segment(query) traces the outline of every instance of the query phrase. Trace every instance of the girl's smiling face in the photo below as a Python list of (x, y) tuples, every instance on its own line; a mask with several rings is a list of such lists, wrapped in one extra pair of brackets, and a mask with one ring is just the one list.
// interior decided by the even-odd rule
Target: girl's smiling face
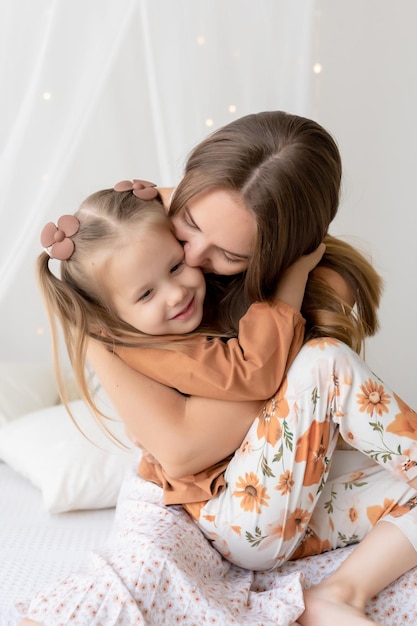
[(159, 226), (128, 237), (121, 248), (113, 253), (108, 261), (106, 278), (109, 282), (109, 291), (114, 308), (120, 318), (142, 332), (150, 335), (183, 334), (191, 332), (199, 326), (202, 318), (205, 293), (205, 279), (199, 267), (190, 267), (185, 263), (184, 250), (171, 231), (166, 226)]
[(230, 275), (237, 274), (246, 270), (256, 238), (257, 230), (255, 218), (238, 195), (223, 189), (214, 189), (194, 196), (180, 212), (172, 218), (176, 234), (184, 246), (185, 258), (188, 265), (194, 267), (200, 267), (206, 272), (224, 275)]

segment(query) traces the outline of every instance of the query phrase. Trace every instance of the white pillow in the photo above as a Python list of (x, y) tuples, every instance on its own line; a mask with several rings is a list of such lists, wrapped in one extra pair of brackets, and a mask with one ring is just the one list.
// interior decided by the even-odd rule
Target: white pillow
[[(94, 418), (83, 401), (77, 400), (70, 403), (71, 409), (81, 428), (94, 443), (88, 440), (75, 426), (63, 405), (54, 406), (33, 412), (7, 423), (0, 428), (0, 458), (28, 479), (41, 490), (45, 508), (52, 513), (59, 513), (72, 510), (105, 508), (115, 506), (123, 477), (136, 458), (139, 461), (140, 451), (127, 440), (122, 423), (109, 422), (109, 426), (118, 439), (130, 446), (128, 450), (119, 447), (111, 441), (95, 422)], [(111, 415), (101, 403), (104, 413)]]
[(0, 425), (24, 414), (54, 404), (58, 403), (58, 392), (52, 364), (48, 363), (13, 363), (1, 362), (0, 367)]

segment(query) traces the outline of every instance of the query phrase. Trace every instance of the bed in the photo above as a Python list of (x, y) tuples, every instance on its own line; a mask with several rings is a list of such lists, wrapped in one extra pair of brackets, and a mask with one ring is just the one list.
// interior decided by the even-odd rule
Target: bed
[[(20, 406), (18, 416), (6, 406), (4, 393), (0, 415), (0, 500), (0, 626), (14, 626), (30, 606), (30, 617), (50, 626), (65, 624), (106, 626), (142, 624), (199, 626), (203, 624), (264, 626), (269, 625), (291, 626), (303, 610), (302, 589), (330, 574), (354, 547), (350, 547), (289, 563), (274, 572), (252, 573), (229, 564), (213, 549), (181, 507), (163, 507), (160, 488), (140, 479), (136, 472), (138, 455), (136, 450), (106, 447), (107, 442), (88, 429), (91, 418), (79, 400), (74, 398), (72, 408), (94, 442), (89, 441), (76, 430), (61, 405), (37, 406), (32, 393), (30, 412), (21, 413), (28, 406)], [(371, 600), (366, 608), (371, 619), (385, 626), (417, 623), (417, 570), (412, 570)], [(66, 614), (62, 599), (69, 588), (76, 589), (78, 610)], [(52, 400), (44, 391), (42, 398), (35, 394), (38, 405)], [(24, 405), (21, 384), (18, 397)]]
[(21, 475), (4, 463), (0, 463), (0, 508), (1, 512), (0, 557), (0, 626), (13, 626), (16, 622), (16, 614), (13, 604), (13, 600), (25, 597), (30, 597), (49, 582), (62, 577), (77, 569), (83, 561), (88, 551), (96, 549), (102, 545), (109, 534), (114, 516), (114, 508), (77, 512), (71, 512), (53, 515), (47, 512), (43, 504), (40, 491)]

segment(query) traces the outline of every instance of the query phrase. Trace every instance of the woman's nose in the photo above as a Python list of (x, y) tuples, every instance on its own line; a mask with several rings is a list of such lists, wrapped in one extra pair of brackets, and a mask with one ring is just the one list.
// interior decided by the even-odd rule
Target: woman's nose
[(187, 241), (184, 245), (184, 251), (186, 264), (191, 267), (203, 267), (206, 260), (205, 255), (205, 250), (194, 241), (193, 242)]

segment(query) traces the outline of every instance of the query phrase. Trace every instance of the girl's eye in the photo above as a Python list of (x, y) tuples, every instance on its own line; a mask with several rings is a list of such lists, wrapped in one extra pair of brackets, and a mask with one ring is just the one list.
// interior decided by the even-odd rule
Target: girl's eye
[(150, 289), (146, 291), (138, 298), (138, 302), (143, 302), (147, 300), (151, 297), (153, 291)]
[(171, 267), (170, 272), (172, 274), (177, 272), (181, 270), (183, 267), (186, 261), (182, 260), (180, 262)]

